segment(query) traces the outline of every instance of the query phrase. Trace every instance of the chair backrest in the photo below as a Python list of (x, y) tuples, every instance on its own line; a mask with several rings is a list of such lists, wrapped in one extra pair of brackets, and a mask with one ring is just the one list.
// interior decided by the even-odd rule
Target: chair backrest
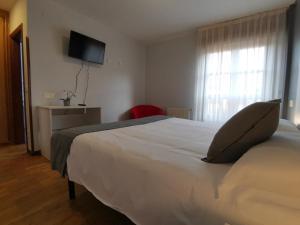
[(139, 105), (134, 107), (130, 110), (131, 114), (131, 117), (132, 119), (136, 119), (150, 116), (161, 115), (166, 115), (165, 111), (162, 109), (158, 107), (151, 105)]

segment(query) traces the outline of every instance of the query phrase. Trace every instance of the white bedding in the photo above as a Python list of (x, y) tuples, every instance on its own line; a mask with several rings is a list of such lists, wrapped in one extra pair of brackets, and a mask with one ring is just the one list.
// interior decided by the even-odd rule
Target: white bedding
[(270, 140), (254, 147), (249, 151), (238, 161), (234, 164), (223, 180), (219, 188), (219, 192), (220, 198), (224, 201), (222, 205), (228, 205), (228, 210), (234, 211), (241, 216), (239, 220), (248, 221), (244, 224), (271, 225), (300, 225), (300, 133), (295, 126), (290, 124), (286, 121), (281, 121), (278, 131), (274, 135)]
[(218, 192), (220, 185), (224, 185), (223, 179), (232, 166), (208, 164), (200, 160), (206, 155), (208, 148), (219, 126), (212, 124), (173, 118), (144, 125), (85, 134), (78, 136), (73, 142), (67, 163), (69, 179), (86, 187), (100, 201), (128, 216), (132, 221), (139, 225), (223, 225), (227, 222), (231, 222), (231, 225), (259, 225), (255, 224), (245, 223), (245, 216), (234, 208), (224, 195), (221, 199)]

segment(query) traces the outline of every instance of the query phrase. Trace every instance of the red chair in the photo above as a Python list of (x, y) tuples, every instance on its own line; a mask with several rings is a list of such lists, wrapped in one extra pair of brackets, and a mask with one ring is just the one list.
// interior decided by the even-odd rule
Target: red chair
[(166, 115), (166, 112), (162, 109), (158, 107), (151, 105), (139, 105), (134, 107), (130, 110), (131, 118), (131, 119), (135, 119), (152, 116), (159, 115)]

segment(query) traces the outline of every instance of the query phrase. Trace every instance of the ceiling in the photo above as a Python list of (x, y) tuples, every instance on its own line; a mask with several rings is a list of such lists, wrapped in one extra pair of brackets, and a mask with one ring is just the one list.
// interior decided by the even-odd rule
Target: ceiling
[(103, 21), (106, 24), (112, 26), (121, 31), (141, 41), (150, 42), (183, 32), (187, 32), (200, 26), (220, 21), (234, 18), (287, 5), (295, 1), (293, 0), (83, 0), (55, 0), (95, 19)]
[[(151, 42), (183, 32), (187, 32), (200, 26), (220, 21), (234, 18), (258, 12), (272, 9), (287, 5), (295, 1), (293, 0), (54, 0), (94, 19), (100, 20), (105, 24), (114, 27), (124, 33), (138, 40), (146, 42)], [(9, 10), (16, 0), (0, 0), (0, 8)]]
[(0, 9), (8, 11), (10, 10), (16, 1), (17, 0), (0, 0)]
[[(136, 39), (146, 42), (151, 42), (184, 32), (190, 31), (200, 26), (208, 24), (238, 17), (262, 11), (273, 9), (293, 3), (295, 0), (54, 0), (81, 13), (107, 24)], [(10, 10), (16, 0), (0, 0), (0, 9)]]

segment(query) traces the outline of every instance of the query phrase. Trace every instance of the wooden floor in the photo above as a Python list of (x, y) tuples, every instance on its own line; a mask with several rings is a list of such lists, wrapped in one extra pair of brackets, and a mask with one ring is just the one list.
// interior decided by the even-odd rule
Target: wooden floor
[(134, 225), (126, 217), (103, 205), (82, 187), (76, 186), (77, 199), (73, 201), (69, 201), (66, 180), (60, 177), (58, 173), (51, 170), (49, 162), (41, 156), (30, 156), (26, 153), (25, 146), (0, 146), (0, 224), (3, 225), (67, 225)]

